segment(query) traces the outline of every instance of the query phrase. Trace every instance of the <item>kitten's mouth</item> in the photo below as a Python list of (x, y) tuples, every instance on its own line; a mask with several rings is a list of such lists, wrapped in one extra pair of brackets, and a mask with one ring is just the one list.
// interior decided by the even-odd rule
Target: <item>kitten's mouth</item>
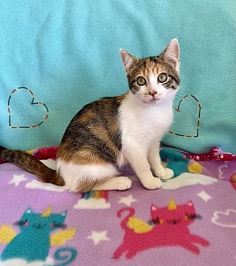
[(160, 98), (152, 98), (151, 101), (160, 101), (162, 99)]
[(162, 98), (153, 97), (149, 97), (151, 96), (147, 97), (147, 96), (143, 98), (143, 101), (147, 103), (156, 103), (160, 101), (161, 99)]
[(149, 98), (149, 102), (154, 103), (155, 103), (161, 100), (162, 99), (158, 98), (152, 97), (153, 98)]
[(148, 104), (155, 104), (159, 103), (162, 99), (162, 98), (157, 97), (143, 96), (142, 99), (142, 101)]

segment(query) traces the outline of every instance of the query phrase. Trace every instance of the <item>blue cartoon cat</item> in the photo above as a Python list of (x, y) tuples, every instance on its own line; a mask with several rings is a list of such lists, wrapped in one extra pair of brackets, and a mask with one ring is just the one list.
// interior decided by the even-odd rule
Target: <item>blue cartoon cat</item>
[[(43, 213), (37, 213), (33, 212), (29, 207), (23, 215), (20, 220), (15, 223), (20, 229), (20, 233), (16, 234), (10, 227), (5, 225), (4, 230), (2, 225), (1, 231), (4, 231), (8, 236), (9, 240), (9, 244), (6, 246), (1, 255), (1, 261), (4, 261), (12, 259), (22, 259), (28, 262), (41, 261), (45, 262), (48, 256), (51, 245), (55, 245), (59, 246), (64, 244), (65, 242), (73, 237), (75, 233), (75, 229), (65, 229), (67, 227), (64, 223), (66, 216), (67, 212), (59, 213), (51, 213), (51, 208), (49, 208)], [(64, 258), (60, 258), (60, 251), (69, 253), (67, 257), (68, 261), (59, 265), (70, 265), (68, 264), (76, 259), (77, 253), (73, 248), (61, 248), (56, 251), (55, 255), (56, 259), (66, 259)], [(59, 229), (64, 229), (57, 232), (53, 232)]]

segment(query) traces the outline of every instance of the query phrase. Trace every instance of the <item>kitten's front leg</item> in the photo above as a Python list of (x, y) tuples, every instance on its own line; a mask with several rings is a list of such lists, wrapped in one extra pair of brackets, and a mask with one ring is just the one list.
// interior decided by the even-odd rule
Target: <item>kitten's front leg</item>
[(161, 163), (160, 152), (160, 144), (158, 140), (157, 142), (153, 142), (148, 151), (148, 160), (150, 164), (152, 172), (153, 172), (154, 176), (158, 177), (163, 180), (167, 180), (172, 178), (174, 176), (174, 172), (171, 169), (163, 167)]
[(145, 188), (150, 189), (156, 189), (161, 187), (162, 185), (162, 181), (158, 178), (154, 177), (151, 171), (150, 166), (150, 165), (147, 159), (146, 152), (139, 147), (138, 145), (130, 144), (126, 146), (124, 150), (124, 154), (127, 160), (135, 172), (138, 177)]

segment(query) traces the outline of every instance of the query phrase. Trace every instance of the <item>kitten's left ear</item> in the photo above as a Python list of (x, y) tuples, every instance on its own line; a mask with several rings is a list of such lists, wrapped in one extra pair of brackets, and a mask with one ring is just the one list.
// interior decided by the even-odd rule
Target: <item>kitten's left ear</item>
[(138, 58), (137, 58), (128, 52), (128, 51), (121, 49), (120, 50), (121, 57), (126, 71), (127, 73), (132, 64), (138, 61)]
[(176, 38), (172, 40), (171, 40), (167, 47), (165, 48), (164, 52), (161, 53), (160, 57), (164, 59), (164, 60), (170, 64), (178, 71), (179, 71), (179, 64), (180, 52), (178, 40)]

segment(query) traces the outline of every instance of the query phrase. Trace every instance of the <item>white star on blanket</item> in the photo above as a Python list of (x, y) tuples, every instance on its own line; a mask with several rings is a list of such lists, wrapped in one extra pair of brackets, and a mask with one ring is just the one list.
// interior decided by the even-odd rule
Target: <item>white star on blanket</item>
[(21, 182), (26, 181), (29, 179), (25, 178), (24, 174), (21, 175), (13, 175), (13, 176), (12, 180), (7, 184), (14, 184), (16, 188)]
[(134, 199), (132, 195), (125, 197), (120, 197), (120, 201), (117, 203), (123, 203), (128, 206), (131, 206), (132, 203), (137, 201), (138, 200)]
[(206, 202), (211, 199), (213, 198), (207, 193), (203, 190), (201, 192), (197, 194), (200, 198), (201, 198)]
[(105, 235), (107, 235), (107, 231), (92, 231), (92, 234), (86, 238), (89, 239), (93, 240), (95, 245), (96, 245), (102, 241), (107, 241), (111, 240)]

